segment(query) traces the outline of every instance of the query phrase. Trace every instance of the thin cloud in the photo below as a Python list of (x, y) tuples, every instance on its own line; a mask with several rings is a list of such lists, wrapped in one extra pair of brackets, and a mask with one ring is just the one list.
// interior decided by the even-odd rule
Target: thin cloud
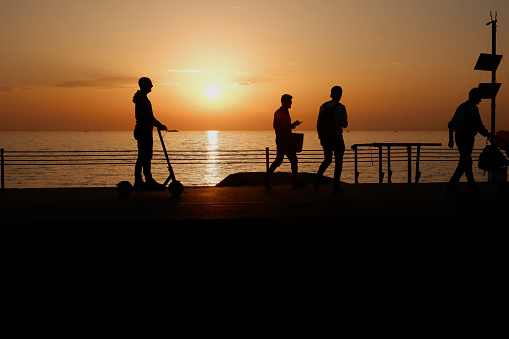
[[(242, 87), (246, 87), (255, 85), (260, 83), (264, 83), (273, 79), (277, 77), (271, 74), (259, 74), (236, 70), (225, 70), (208, 73), (203, 70), (193, 69), (169, 69), (168, 72), (186, 74), (199, 74), (203, 76), (226, 76), (226, 81), (222, 82), (221, 85), (227, 87), (233, 86)], [(273, 67), (278, 67), (277, 65), (273, 65)]]
[(222, 86), (229, 87), (237, 86), (238, 87), (245, 87), (252, 86), (253, 84), (252, 82), (246, 81), (240, 81), (236, 82), (233, 82), (223, 83)]
[(159, 85), (172, 86), (180, 86), (181, 84), (182, 83), (174, 82), (162, 81), (158, 82), (154, 81), (152, 82)]
[(422, 66), (425, 68), (427, 68), (439, 65), (441, 63), (437, 61), (427, 60), (425, 64)]
[(400, 68), (404, 68), (405, 66), (406, 65), (400, 62), (382, 62), (384, 63), (372, 64), (367, 65), (365, 64), (359, 64), (359, 67), (364, 68), (371, 67), (369, 68), (380, 67), (385, 67)]
[(190, 69), (171, 69), (167, 71), (169, 72), (180, 73), (198, 73), (202, 72), (200, 70)]
[(6, 92), (10, 93), (19, 91), (23, 91), (32, 90), (32, 88), (20, 86), (0, 86), (0, 92)]
[(139, 78), (117, 78), (111, 77), (109, 78), (101, 78), (95, 79), (79, 80), (69, 81), (62, 83), (54, 85), (58, 87), (73, 88), (82, 88), (86, 87), (105, 88), (109, 89), (116, 88), (124, 88), (129, 87), (136, 86)]
[(265, 83), (275, 78), (276, 78), (276, 76), (269, 74), (265, 74), (261, 75), (259, 74), (255, 74), (243, 73), (238, 76), (237, 79), (233, 79), (233, 81), (229, 83), (235, 86), (251, 86), (256, 84)]
[(246, 76), (250, 75), (250, 73), (249, 72), (239, 71), (225, 71), (228, 73), (232, 73)]

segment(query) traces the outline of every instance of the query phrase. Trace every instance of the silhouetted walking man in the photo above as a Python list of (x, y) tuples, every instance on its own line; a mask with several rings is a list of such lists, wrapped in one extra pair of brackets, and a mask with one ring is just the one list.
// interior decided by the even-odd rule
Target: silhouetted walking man
[(262, 184), (267, 188), (271, 188), (270, 177), (277, 167), (281, 165), (285, 155), (286, 155), (291, 164), (292, 176), (292, 188), (300, 188), (306, 186), (299, 180), (298, 173), (298, 162), (295, 147), (292, 141), (292, 129), (301, 124), (298, 120), (292, 123), (291, 122), (289, 111), (292, 105), (292, 96), (288, 94), (284, 94), (281, 98), (281, 106), (274, 114), (273, 128), (274, 128), (276, 136), (277, 154), (266, 175), (262, 181)]
[(454, 130), (456, 143), (460, 156), (457, 167), (447, 186), (446, 192), (452, 194), (462, 194), (457, 188), (461, 176), (465, 173), (468, 183), (468, 192), (473, 193), (479, 193), (481, 190), (477, 187), (472, 170), (472, 159), (471, 155), (474, 147), (475, 136), (478, 132), (485, 137), (489, 134), (482, 122), (480, 117), (479, 110), (477, 106), (481, 101), (482, 94), (480, 88), (474, 88), (469, 93), (469, 99), (458, 107), (452, 119), (448, 124), (449, 134), (449, 147), (453, 149), (454, 143), (453, 134)]
[(325, 171), (332, 162), (332, 156), (334, 152), (335, 164), (333, 187), (333, 193), (342, 193), (344, 192), (339, 185), (342, 172), (343, 158), (345, 150), (345, 146), (343, 136), (343, 128), (347, 128), (348, 124), (347, 115), (345, 106), (339, 103), (342, 96), (342, 88), (339, 86), (334, 86), (331, 90), (330, 96), (333, 100), (326, 102), (320, 106), (317, 122), (317, 131), (324, 153), (324, 160), (320, 166), (316, 175), (313, 181), (313, 186), (314, 190), (319, 191), (321, 180)]
[[(151, 170), (151, 161), (153, 153), (153, 127), (155, 126), (160, 130), (167, 130), (166, 126), (157, 121), (154, 117), (151, 103), (147, 96), (150, 93), (153, 86), (151, 80), (146, 77), (141, 77), (138, 82), (140, 89), (135, 94), (133, 98), (135, 105), (135, 111), (136, 125), (134, 131), (134, 137), (137, 141), (138, 149), (138, 155), (135, 167), (135, 182), (134, 187), (140, 189), (163, 189), (162, 185), (157, 183), (152, 177)], [(142, 178), (142, 170), (146, 181), (144, 182)]]

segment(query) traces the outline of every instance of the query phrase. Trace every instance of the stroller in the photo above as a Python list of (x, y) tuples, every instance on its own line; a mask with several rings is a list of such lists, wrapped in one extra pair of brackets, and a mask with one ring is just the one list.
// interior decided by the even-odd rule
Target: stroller
[(486, 146), (479, 158), (479, 168), (480, 168), (486, 171), (492, 171), (493, 181), (498, 182), (502, 182), (498, 189), (500, 193), (505, 193), (507, 190), (507, 166), (509, 165), (509, 161), (504, 156), (500, 150), (505, 151), (508, 159), (509, 157), (509, 132), (502, 130), (487, 138), (491, 144)]

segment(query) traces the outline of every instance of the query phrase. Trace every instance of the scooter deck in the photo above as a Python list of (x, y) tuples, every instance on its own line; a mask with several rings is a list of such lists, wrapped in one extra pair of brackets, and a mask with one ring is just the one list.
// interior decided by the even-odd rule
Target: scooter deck
[(167, 187), (162, 185), (156, 186), (148, 185), (144, 184), (146, 185), (133, 185), (132, 191), (142, 192), (143, 191), (164, 191), (166, 188)]

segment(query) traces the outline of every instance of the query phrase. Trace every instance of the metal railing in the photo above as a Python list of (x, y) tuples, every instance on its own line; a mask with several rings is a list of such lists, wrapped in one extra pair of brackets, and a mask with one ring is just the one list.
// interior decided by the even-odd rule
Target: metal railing
[[(86, 165), (109, 166), (133, 166), (137, 156), (137, 151), (12, 151), (1, 149), (1, 189), (5, 188), (5, 167), (41, 166), (82, 166)], [(432, 149), (422, 144), (418, 152), (408, 152), (407, 148), (401, 149), (396, 147), (383, 148), (376, 144), (358, 144), (356, 150), (346, 149), (344, 157), (344, 163), (355, 163), (355, 181), (358, 182), (360, 166), (364, 163), (379, 164), (379, 182), (383, 182), (384, 176), (381, 165), (386, 162), (388, 171), (387, 180), (391, 183), (392, 171), (391, 164), (397, 163), (424, 162), (458, 162), (459, 155), (457, 149), (439, 148)], [(222, 165), (241, 164), (265, 165), (267, 170), (276, 155), (276, 149), (269, 149), (268, 147), (264, 150), (201, 150), (187, 151), (169, 150), (171, 163), (175, 165), (182, 164), (218, 164)], [(323, 150), (304, 150), (298, 154), (299, 164), (320, 164), (323, 160)], [(162, 151), (154, 150), (153, 164), (161, 164), (165, 163)], [(482, 149), (474, 149), (472, 156), (476, 162)], [(416, 183), (419, 179), (420, 173), (418, 165), (416, 165)]]
[(379, 158), (379, 182), (382, 184), (385, 173), (382, 169), (383, 165), (383, 149), (386, 148), (386, 157), (388, 176), (388, 183), (392, 183), (391, 156), (391, 149), (400, 148), (406, 149), (408, 178), (408, 183), (411, 183), (412, 179), (412, 150), (414, 146), (416, 150), (415, 157), (416, 170), (415, 175), (415, 183), (418, 183), (421, 175), (420, 167), (421, 155), (421, 147), (441, 147), (442, 143), (371, 143), (369, 144), (355, 144), (350, 147), (354, 150), (355, 158), (355, 183), (358, 183), (358, 178), (359, 176), (357, 159), (358, 157), (358, 149), (362, 147), (374, 147), (378, 148)]

